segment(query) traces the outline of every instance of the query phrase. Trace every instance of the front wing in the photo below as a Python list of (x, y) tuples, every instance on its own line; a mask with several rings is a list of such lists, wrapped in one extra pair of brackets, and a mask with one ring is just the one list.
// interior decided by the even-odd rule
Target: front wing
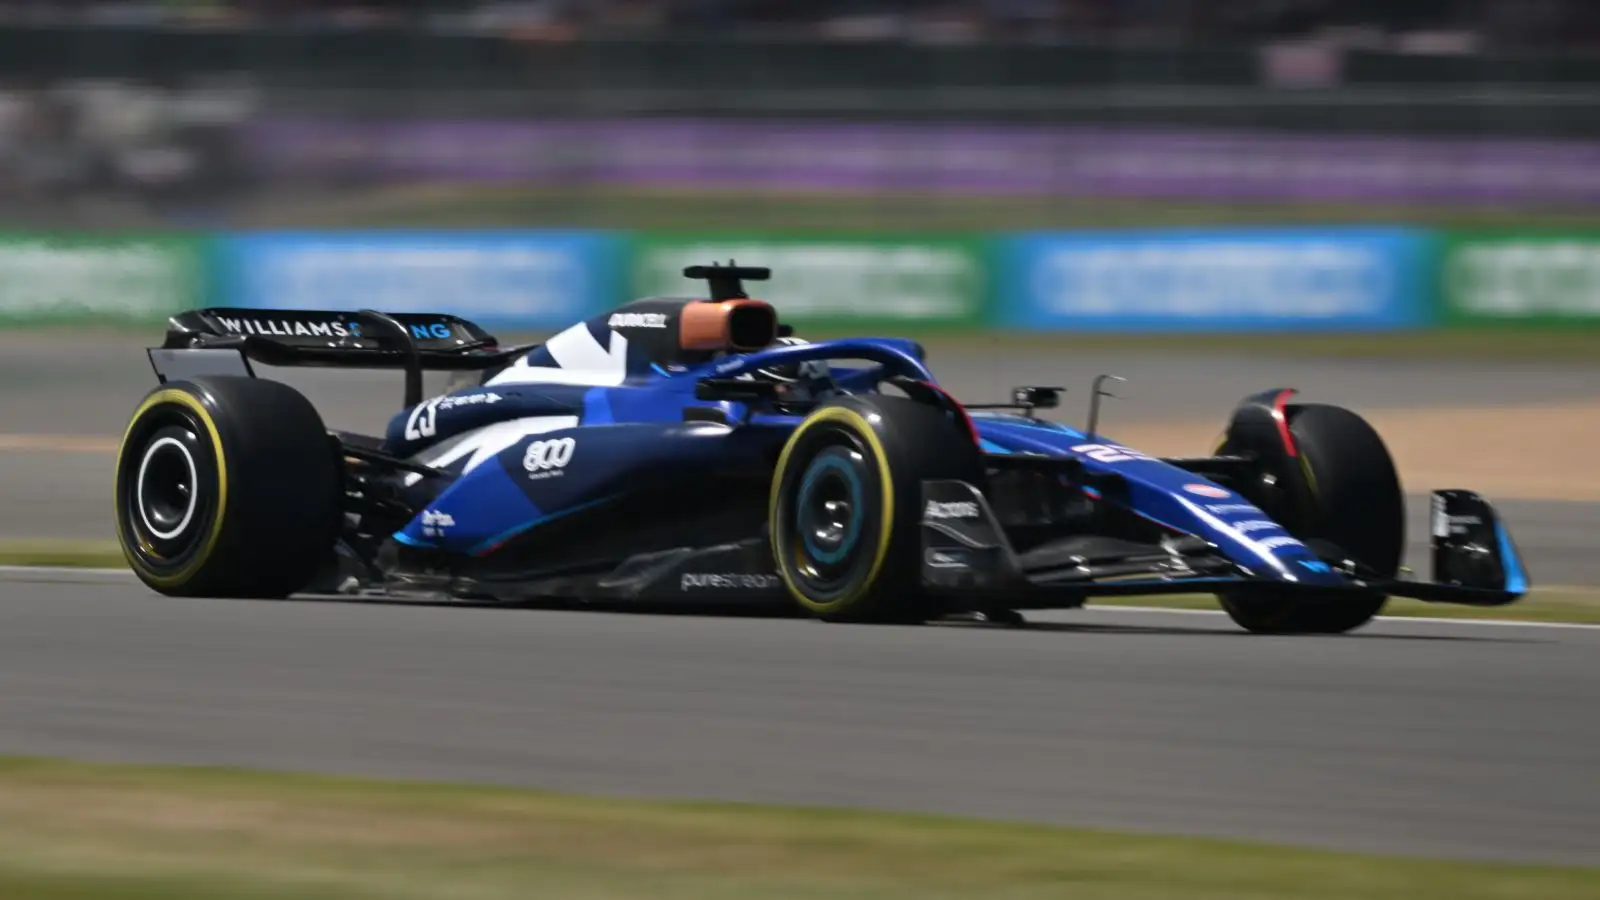
[(1432, 582), (1383, 577), (1348, 560), (1329, 558), (1323, 560), (1343, 583), (1310, 585), (1287, 580), (1273, 573), (1259, 573), (1223, 555), (1214, 545), (1196, 536), (1175, 535), (1158, 544), (1143, 544), (1091, 536), (1054, 542), (1019, 554), (982, 491), (963, 481), (927, 481), (923, 483), (922, 580), (928, 590), (980, 606), (988, 599), (994, 606), (1020, 610), (1076, 607), (1095, 596), (1197, 593), (1265, 594), (1319, 597), (1389, 595), (1434, 602), (1491, 607), (1517, 602), (1530, 589), (1525, 568), (1510, 535), (1489, 503), (1472, 491), (1443, 490), (1432, 493)]

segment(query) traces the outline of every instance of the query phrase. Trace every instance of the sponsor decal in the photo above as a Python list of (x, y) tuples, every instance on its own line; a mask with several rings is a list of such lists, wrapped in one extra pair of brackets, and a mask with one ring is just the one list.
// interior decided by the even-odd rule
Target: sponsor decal
[(666, 327), (668, 316), (663, 313), (615, 313), (608, 318), (608, 326), (612, 328), (635, 328), (662, 329)]
[(944, 551), (930, 548), (925, 555), (925, 564), (931, 568), (969, 568), (965, 556), (957, 552)]
[(1235, 513), (1256, 513), (1260, 511), (1257, 508), (1248, 504), (1206, 504), (1203, 509), (1211, 513), (1225, 515)]
[(1331, 571), (1329, 564), (1320, 560), (1301, 560), (1297, 563), (1302, 567), (1313, 572), (1326, 573)]
[(1269, 530), (1276, 530), (1282, 528), (1279, 524), (1270, 520), (1257, 519), (1255, 520), (1245, 520), (1237, 522), (1229, 523), (1231, 527), (1240, 532), (1247, 533), (1254, 531)]
[(439, 411), (471, 406), (497, 403), (504, 398), (496, 392), (449, 396), (434, 398), (415, 407), (408, 418), (404, 434), (406, 440), (413, 441), (434, 437), (437, 431), (437, 415)]
[(412, 441), (433, 437), (437, 431), (437, 415), (439, 411), (469, 406), (495, 403), (505, 398), (498, 394), (490, 393), (438, 397), (427, 401), (414, 408), (408, 418), (404, 433), (405, 440)]
[(1272, 550), (1287, 547), (1298, 547), (1303, 546), (1300, 541), (1292, 537), (1286, 536), (1274, 536), (1261, 541), (1257, 544), (1263, 549)]
[[(466, 432), (460, 439), (436, 446), (417, 457), (417, 461), (443, 470), (460, 462), (462, 474), (473, 471), (477, 466), (511, 448), (530, 436), (575, 427), (579, 422), (578, 416), (539, 416), (513, 419), (492, 424)], [(405, 475), (403, 482), (406, 486), (414, 485), (424, 477), (418, 473), (412, 472)]]
[(541, 479), (562, 476), (564, 469), (571, 460), (575, 451), (575, 439), (570, 437), (534, 441), (527, 446), (524, 456), (523, 465), (530, 479)]
[(361, 337), (359, 324), (338, 321), (301, 321), (219, 317), (215, 319), (225, 330), (235, 334), (277, 337)]
[(1444, 498), (1436, 495), (1432, 498), (1431, 505), (1432, 536), (1439, 538), (1469, 534), (1472, 526), (1481, 526), (1485, 524), (1483, 517), (1472, 515), (1448, 515)]
[(450, 339), (454, 333), (452, 325), (442, 322), (425, 325), (412, 324), (408, 327), (414, 339)]
[(925, 509), (925, 518), (936, 519), (974, 519), (979, 517), (979, 508), (977, 502), (967, 501), (944, 502), (934, 501), (929, 501)]
[(1070, 448), (1072, 452), (1078, 453), (1098, 462), (1109, 463), (1117, 463), (1151, 459), (1148, 456), (1130, 448), (1115, 444), (1091, 444), (1076, 445)]
[(683, 573), (680, 579), (680, 590), (685, 591), (698, 588), (703, 589), (763, 590), (775, 588), (779, 583), (779, 577), (773, 574), (729, 573), (720, 574), (702, 573)]
[(461, 407), (496, 403), (505, 398), (498, 394), (493, 392), (459, 395), (443, 397), (431, 402), (436, 404), (436, 409), (445, 410)]
[(1183, 485), (1183, 490), (1188, 493), (1199, 496), (1221, 499), (1231, 496), (1229, 492), (1223, 489), (1211, 485), (1195, 483), (1192, 483)]
[(446, 529), (454, 527), (456, 523), (452, 516), (447, 513), (434, 510), (424, 510), (421, 516), (421, 529), (424, 536), (429, 537), (442, 537)]

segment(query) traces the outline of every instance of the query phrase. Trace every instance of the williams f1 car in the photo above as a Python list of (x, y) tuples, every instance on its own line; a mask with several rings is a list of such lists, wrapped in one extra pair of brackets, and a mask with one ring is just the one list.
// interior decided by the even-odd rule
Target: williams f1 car
[[(1343, 633), (1367, 623), (1391, 597), (1486, 606), (1514, 603), (1530, 586), (1521, 558), (1491, 503), (1467, 489), (1432, 493), (1432, 580), (1413, 580), (1402, 566), (1406, 499), (1386, 445), (1362, 417), (1341, 407), (1290, 402), (1294, 389), (1267, 389), (1236, 404), (1211, 454), (1158, 459), (1098, 434), (1093, 410), (1083, 432), (1038, 414), (1059, 405), (1061, 387), (1018, 387), (1005, 403), (961, 403), (939, 384), (919, 343), (899, 338), (804, 341), (744, 285), (770, 276), (766, 268), (692, 266), (685, 275), (708, 282), (706, 298), (642, 298), (573, 325), (540, 344), (504, 347), (481, 327), (451, 315), (209, 308), (174, 315), (162, 346), (147, 351), (159, 383), (135, 408), (116, 459), (116, 526), (129, 566), (148, 587), (168, 595), (271, 597), (326, 591), (503, 602), (683, 607), (686, 601), (773, 607), (832, 621), (922, 622), (954, 615), (1017, 622), (1020, 610), (1077, 607), (1101, 595), (1211, 593), (1238, 625), (1253, 632)], [(256, 376), (253, 364), (393, 369), (404, 374), (405, 402), (380, 436), (330, 430), (305, 396), (283, 383)], [(424, 397), (424, 372), (452, 372), (444, 394)]]

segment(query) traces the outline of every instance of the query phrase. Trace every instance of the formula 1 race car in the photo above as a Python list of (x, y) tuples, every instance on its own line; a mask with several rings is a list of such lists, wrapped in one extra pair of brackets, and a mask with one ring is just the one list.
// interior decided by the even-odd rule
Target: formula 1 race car
[[(962, 404), (938, 384), (917, 342), (882, 337), (805, 342), (743, 287), (769, 270), (734, 266), (689, 267), (685, 276), (708, 281), (708, 299), (642, 298), (573, 325), (540, 344), (504, 348), (478, 325), (450, 315), (210, 308), (173, 316), (164, 345), (147, 351), (160, 383), (134, 410), (116, 460), (116, 527), (131, 569), (161, 594), (246, 597), (335, 592), (507, 602), (682, 607), (687, 600), (783, 608), (831, 621), (921, 622), (953, 615), (1020, 623), (1019, 610), (1078, 607), (1097, 595), (1213, 593), (1236, 623), (1253, 632), (1337, 633), (1363, 626), (1393, 596), (1488, 607), (1515, 602), (1530, 586), (1520, 556), (1490, 503), (1466, 489), (1432, 493), (1432, 582), (1402, 578), (1406, 500), (1386, 446), (1361, 416), (1336, 406), (1288, 403), (1295, 390), (1270, 389), (1239, 402), (1211, 455), (1157, 459), (1097, 434), (1098, 381), (1085, 432), (1037, 415), (1059, 405), (1061, 387), (1017, 387), (1008, 403)], [(314, 405), (288, 385), (255, 376), (252, 364), (403, 369), (407, 397), (381, 437), (328, 430)], [(450, 371), (457, 382), (439, 396), (423, 397), (424, 371)]]

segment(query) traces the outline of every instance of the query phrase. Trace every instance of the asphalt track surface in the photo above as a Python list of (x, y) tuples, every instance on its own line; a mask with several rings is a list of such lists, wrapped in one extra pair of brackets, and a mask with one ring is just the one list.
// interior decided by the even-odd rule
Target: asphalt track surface
[[(158, 599), (124, 576), (7, 575), (0, 587), (0, 752), (130, 761), (183, 762), (521, 784), (570, 791), (922, 810), (1138, 830), (1234, 836), (1357, 850), (1600, 864), (1600, 719), (1591, 714), (1600, 672), (1600, 630), (1385, 622), (1341, 639), (1245, 636), (1220, 616), (1084, 611), (1051, 615), (1042, 629), (840, 627), (800, 621), (456, 608), (324, 601), (255, 603)], [(1114, 359), (1011, 358), (1001, 353), (932, 362), (962, 396), (1002, 395), (1010, 383), (1070, 384), (1080, 410), (1091, 377), (1105, 370), (1130, 377), (1104, 423), (1214, 411), (1220, 421), (1239, 395), (1282, 385), (1303, 387), (1307, 398), (1366, 409), (1590, 398), (1600, 387), (1592, 367), (1125, 356)], [(0, 336), (0, 399), (14, 432), (82, 438), (0, 452), (1, 537), (109, 537), (110, 456), (102, 448), (154, 380), (135, 341), (86, 339), (72, 343)], [(1501, 502), (1538, 583), (1600, 583), (1596, 504)], [(401, 386), (392, 373), (270, 372), (307, 391), (338, 428), (377, 429), (395, 407)]]
[(66, 584), (41, 580), (0, 586), (0, 752), (125, 761), (210, 764), (498, 783), (601, 794), (867, 807), (1218, 836), (1414, 855), (1600, 864), (1600, 719), (1592, 714), (1600, 670), (1600, 630), (1386, 622), (1344, 637), (1279, 638), (1244, 635), (1219, 616), (1078, 611), (1035, 628), (833, 626), (811, 621), (402, 605), (365, 602), (174, 600), (151, 595), (126, 577)]

